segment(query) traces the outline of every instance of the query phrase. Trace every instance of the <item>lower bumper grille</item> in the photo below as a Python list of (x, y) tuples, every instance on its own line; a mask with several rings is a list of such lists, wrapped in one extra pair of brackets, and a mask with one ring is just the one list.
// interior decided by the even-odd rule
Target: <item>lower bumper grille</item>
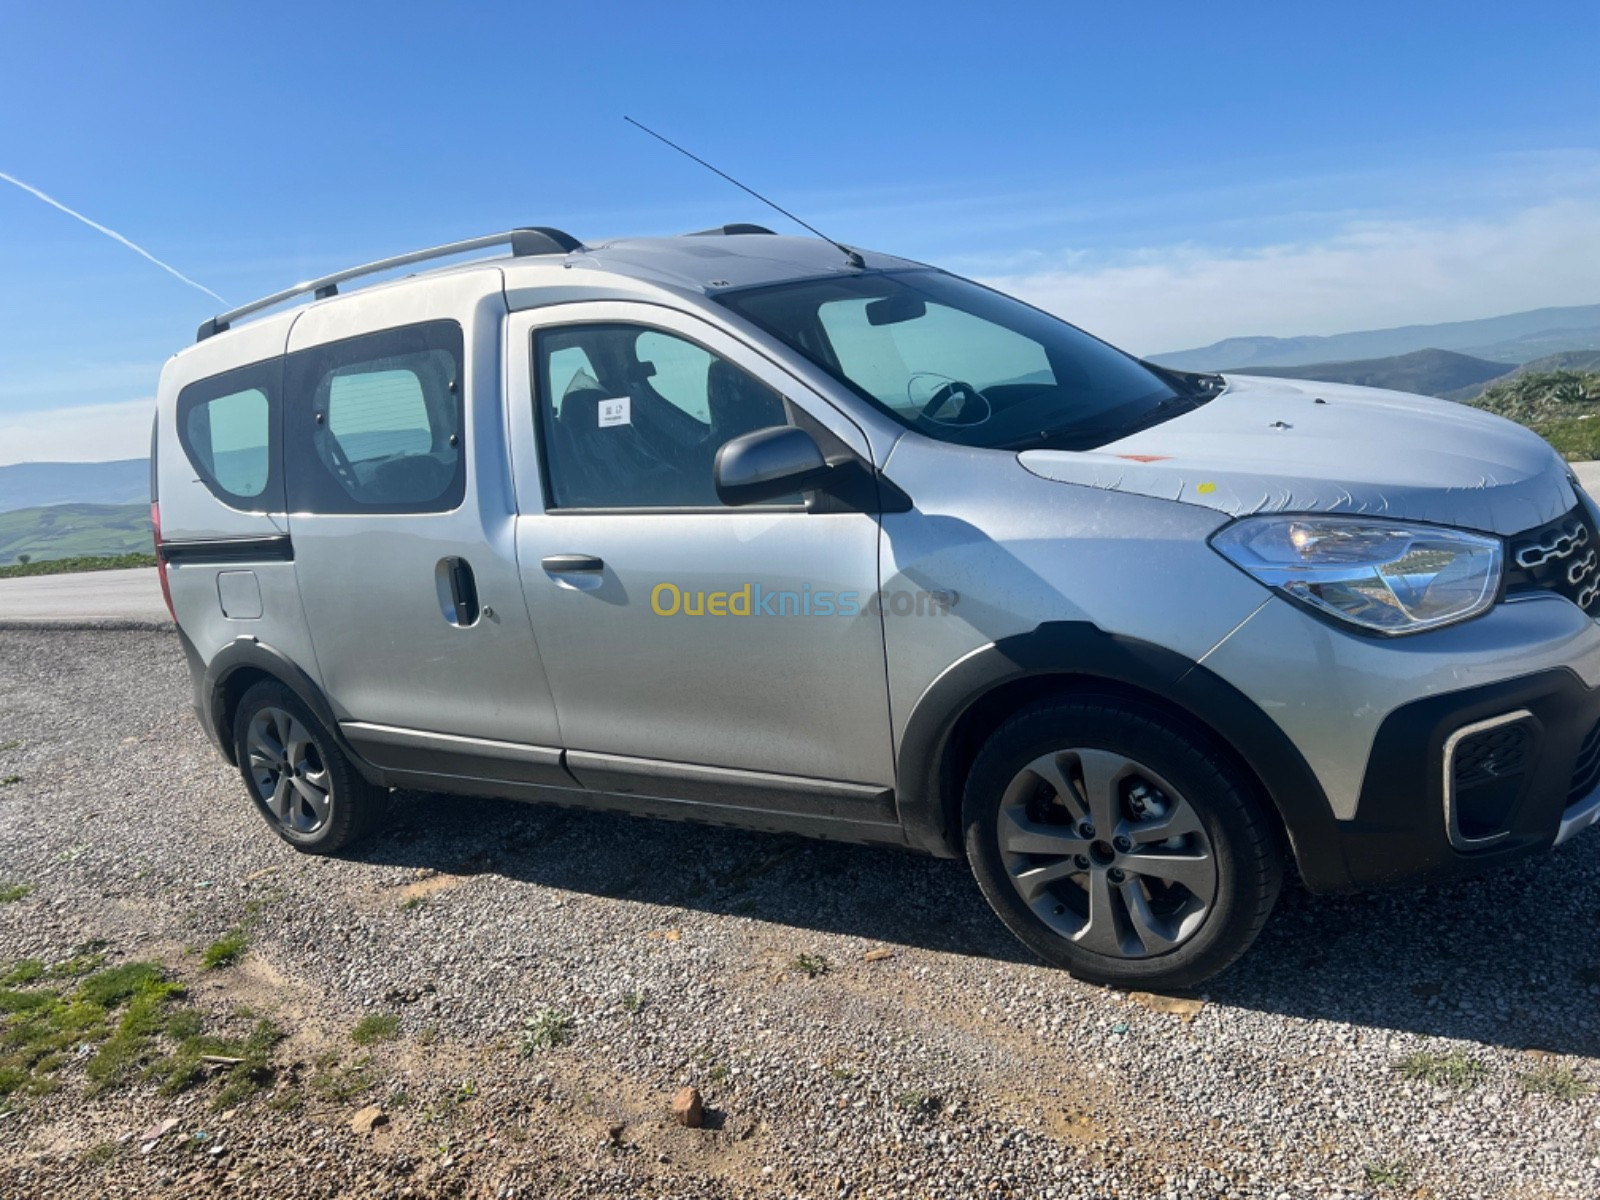
[(1591, 794), (1600, 784), (1600, 723), (1596, 723), (1585, 739), (1579, 752), (1567, 798), (1569, 808)]

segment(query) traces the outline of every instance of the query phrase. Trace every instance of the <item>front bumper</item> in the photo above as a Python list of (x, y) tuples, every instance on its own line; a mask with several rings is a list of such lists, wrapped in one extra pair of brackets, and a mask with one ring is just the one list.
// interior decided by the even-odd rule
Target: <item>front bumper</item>
[(1438, 880), (1476, 873), (1550, 847), (1591, 825), (1600, 813), (1600, 689), (1590, 689), (1572, 670), (1558, 668), (1506, 681), (1417, 700), (1390, 713), (1379, 728), (1367, 766), (1355, 817), (1338, 823), (1338, 852), (1353, 887)]
[[(1206, 657), (1203, 665), (1246, 695), (1288, 736), (1321, 786), (1323, 797), (1296, 810), (1279, 796), (1301, 873), (1312, 890), (1330, 891), (1445, 879), (1482, 871), (1573, 837), (1600, 818), (1600, 624), (1560, 596), (1545, 594), (1502, 604), (1480, 618), (1416, 637), (1385, 639), (1344, 632), (1278, 599), (1265, 606)], [(1579, 772), (1587, 747), (1592, 779)]]

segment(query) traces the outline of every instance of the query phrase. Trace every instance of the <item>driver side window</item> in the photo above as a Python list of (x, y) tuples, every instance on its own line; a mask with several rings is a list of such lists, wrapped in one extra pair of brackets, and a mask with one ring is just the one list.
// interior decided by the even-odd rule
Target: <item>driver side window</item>
[(712, 468), (717, 450), (731, 438), (759, 429), (790, 423), (784, 397), (727, 360), (678, 335), (632, 324), (587, 324), (539, 330), (535, 336), (535, 385), (548, 502), (552, 508), (719, 508)]

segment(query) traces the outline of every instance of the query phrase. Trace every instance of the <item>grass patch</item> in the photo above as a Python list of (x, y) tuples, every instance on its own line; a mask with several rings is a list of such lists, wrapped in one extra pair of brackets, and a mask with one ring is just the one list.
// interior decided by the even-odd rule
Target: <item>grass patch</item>
[(202, 966), (206, 969), (218, 969), (233, 965), (243, 956), (248, 947), (248, 936), (242, 928), (236, 926), (221, 938), (207, 946), (201, 956)]
[(13, 964), (4, 977), (10, 983), (48, 983), (36, 988), (0, 987), (0, 1098), (20, 1093), (42, 1095), (58, 1086), (57, 1076), (68, 1064), (81, 1061), (91, 1093), (103, 1092), (139, 1078), (156, 1081), (162, 1094), (173, 1095), (216, 1075), (223, 1081), (217, 1104), (233, 1104), (271, 1080), (270, 1055), (284, 1034), (264, 1020), (243, 1040), (206, 1035), (202, 1014), (179, 1003), (186, 992), (154, 962), (135, 962), (107, 969), (80, 970), (89, 961), (98, 967), (99, 951), (91, 951), (48, 971), (35, 959)]
[(19, 901), (29, 895), (36, 889), (31, 885), (21, 884), (0, 887), (0, 903), (9, 903)]
[(411, 912), (421, 908), (427, 903), (427, 897), (424, 895), (414, 895), (405, 900), (401, 907), (403, 912)]
[(362, 1018), (351, 1032), (351, 1041), (363, 1046), (379, 1042), (393, 1040), (398, 1034), (400, 1026), (400, 1019), (396, 1014), (382, 1013), (375, 1013)]
[(368, 1091), (375, 1084), (370, 1069), (372, 1061), (370, 1055), (364, 1055), (347, 1065), (340, 1062), (336, 1054), (325, 1054), (317, 1060), (318, 1070), (309, 1079), (309, 1086), (316, 1095), (329, 1102), (344, 1103)]
[(917, 1089), (913, 1089), (903, 1092), (894, 1099), (895, 1107), (908, 1114), (924, 1116), (936, 1113), (941, 1109), (942, 1103), (938, 1096)]
[(0, 987), (13, 987), (30, 984), (44, 977), (46, 969), (39, 960), (26, 959), (15, 962), (0, 979)]
[(791, 961), (790, 966), (791, 970), (805, 975), (810, 978), (816, 978), (828, 973), (831, 968), (827, 960), (820, 956), (814, 956), (807, 954), (801, 954)]
[[(6, 578), (128, 568), (151, 567), (157, 565), (155, 556), (150, 553), (130, 553), (112, 556), (76, 556), (0, 566), (0, 578)], [(146, 532), (142, 536), (147, 539), (150, 535)]]
[(1401, 1061), (1398, 1069), (1405, 1078), (1438, 1087), (1444, 1087), (1459, 1091), (1468, 1091), (1488, 1077), (1489, 1069), (1485, 1064), (1462, 1051), (1457, 1050), (1444, 1054), (1421, 1052), (1411, 1054)]
[(20, 748), (23, 744), (21, 739), (10, 739), (0, 744), (0, 753), (10, 752)]
[(1401, 1160), (1378, 1160), (1364, 1165), (1363, 1170), (1367, 1182), (1374, 1186), (1382, 1187), (1405, 1188), (1410, 1184), (1411, 1170), (1408, 1164)]
[(1564, 1102), (1579, 1099), (1594, 1091), (1594, 1086), (1578, 1075), (1572, 1068), (1548, 1062), (1522, 1074), (1519, 1078), (1525, 1092), (1529, 1094), (1547, 1096)]
[(640, 1011), (648, 1004), (648, 998), (643, 991), (634, 991), (625, 994), (622, 998), (622, 1006), (625, 1012), (632, 1014)]
[(18, 774), (9, 774), (0, 778), (0, 787), (11, 787), (23, 782), (23, 777)]
[(564, 1044), (570, 1040), (573, 1023), (571, 1015), (546, 1006), (524, 1021), (519, 1047), (522, 1057), (530, 1057), (538, 1051), (551, 1049)]

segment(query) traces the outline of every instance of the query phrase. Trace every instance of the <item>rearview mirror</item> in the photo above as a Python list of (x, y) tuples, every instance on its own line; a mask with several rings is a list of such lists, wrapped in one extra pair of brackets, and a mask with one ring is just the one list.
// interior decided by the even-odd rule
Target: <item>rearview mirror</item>
[(868, 302), (864, 308), (870, 326), (892, 325), (921, 318), (927, 311), (926, 302), (920, 297), (903, 291), (889, 296)]
[(748, 505), (793, 494), (826, 473), (829, 467), (811, 434), (794, 426), (776, 426), (750, 432), (731, 439), (718, 449), (714, 463), (714, 482), (719, 501), (730, 506)]

